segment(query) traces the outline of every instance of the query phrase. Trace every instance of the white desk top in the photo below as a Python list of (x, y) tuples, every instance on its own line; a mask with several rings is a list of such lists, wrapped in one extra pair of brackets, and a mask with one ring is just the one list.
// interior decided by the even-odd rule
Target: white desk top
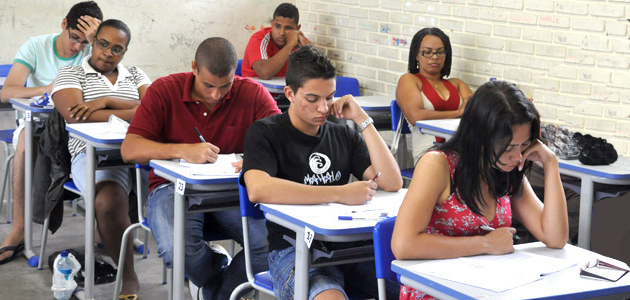
[(256, 81), (260, 83), (267, 88), (278, 89), (283, 89), (286, 85), (286, 78), (284, 77), (271, 77), (273, 78), (267, 80), (259, 78), (260, 77), (246, 77), (248, 78)]
[(308, 205), (260, 204), (261, 210), (268, 214), (275, 215), (296, 225), (302, 228), (306, 225), (317, 234), (328, 235), (341, 235), (365, 233), (372, 234), (373, 227), (377, 222), (377, 220), (338, 220), (338, 216), (343, 215), (352, 215), (354, 210), (359, 214), (364, 215), (373, 211), (376, 215), (381, 212), (387, 212), (388, 217), (396, 216), (399, 208), (408, 189), (402, 189), (397, 192), (387, 192), (379, 190), (370, 202), (364, 205), (352, 206), (334, 203), (330, 204)]
[(108, 122), (94, 122), (92, 123), (81, 123), (67, 124), (66, 129), (71, 136), (94, 145), (98, 146), (106, 144), (121, 144), (125, 137), (126, 132), (118, 131), (109, 131)]
[(546, 256), (567, 259), (578, 264), (576, 266), (554, 273), (532, 283), (499, 293), (431, 276), (420, 275), (407, 269), (411, 266), (428, 262), (431, 260), (395, 260), (392, 264), (392, 271), (401, 275), (401, 281), (405, 284), (411, 286), (416, 285), (417, 289), (421, 290), (423, 286), (428, 286), (447, 295), (457, 299), (495, 299), (499, 300), (520, 299), (577, 299), (603, 296), (613, 294), (619, 294), (630, 295), (630, 274), (626, 274), (622, 279), (615, 283), (579, 277), (580, 268), (586, 261), (596, 258), (603, 258), (607, 262), (615, 262), (614, 260), (584, 249), (567, 244), (563, 249), (551, 249), (539, 242), (514, 246), (517, 251), (524, 251)]
[[(29, 98), (12, 98), (9, 100), (12, 105), (14, 109), (21, 111), (30, 111), (34, 113), (49, 113), (53, 110), (54, 106), (52, 105), (47, 106), (43, 107), (36, 107), (30, 106), (30, 102), (31, 103), (36, 101)], [(51, 102), (52, 104), (52, 100), (50, 100)]]
[[(598, 166), (584, 165), (577, 160), (569, 160), (559, 159), (559, 166), (563, 169), (570, 170), (594, 176), (597, 176), (609, 179), (624, 180), (630, 179), (630, 158), (622, 156), (619, 156), (617, 161), (610, 165), (602, 165)], [(416, 126), (419, 127), (421, 132), (441, 137), (448, 138), (454, 134), (459, 125), (460, 119), (440, 119), (438, 120), (426, 120), (416, 122)]]
[(389, 111), (390, 109), (391, 101), (396, 98), (393, 96), (356, 96), (355, 99), (360, 106), (366, 111)]
[(239, 173), (236, 173), (232, 176), (212, 176), (192, 175), (189, 168), (182, 167), (179, 161), (171, 160), (154, 160), (150, 160), (150, 165), (154, 170), (157, 175), (173, 182), (175, 182), (178, 178), (189, 184), (200, 185), (216, 185), (227, 184), (234, 188), (237, 188), (238, 178)]

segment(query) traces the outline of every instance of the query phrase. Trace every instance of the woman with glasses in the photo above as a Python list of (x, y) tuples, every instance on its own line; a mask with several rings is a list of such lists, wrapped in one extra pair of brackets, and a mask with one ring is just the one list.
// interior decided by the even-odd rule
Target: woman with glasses
[[(65, 67), (60, 70), (54, 82), (52, 93), (52, 98), (58, 111), (68, 123), (106, 122), (113, 115), (125, 120), (131, 119), (151, 82), (145, 73), (136, 67), (125, 67), (120, 63), (127, 49), (131, 36), (130, 30), (122, 21), (111, 19), (101, 23), (95, 35), (91, 56), (86, 57), (80, 66)], [(131, 223), (129, 216), (129, 195), (132, 185), (130, 169), (96, 170), (95, 177), (96, 189), (95, 208), (99, 234), (114, 263), (118, 263), (121, 239), (124, 231)], [(86, 182), (85, 166), (86, 162), (85, 143), (70, 137), (68, 143), (68, 147), (71, 157), (71, 171), (74, 182), (82, 193), (86, 192)], [(129, 239), (124, 259), (123, 284), (119, 299), (136, 299), (139, 288), (139, 282), (134, 270), (132, 241)]]
[[(568, 225), (567, 208), (559, 171), (558, 158), (540, 139), (540, 116), (533, 103), (514, 85), (505, 81), (491, 81), (478, 88), (467, 105), (456, 133), (442, 145), (424, 154), (416, 166), (411, 184), (398, 213), (391, 243), (393, 253), (397, 259), (444, 259), (485, 254), (499, 255), (514, 252), (513, 241), (516, 231), (512, 226), (513, 218), (523, 224), (534, 237), (550, 248), (563, 248), (568, 240)], [(544, 205), (534, 192), (524, 173), (532, 166), (534, 162), (543, 166), (544, 172)], [(429, 295), (402, 285), (400, 293), (400, 300), (435, 299)]]
[[(461, 116), (467, 101), (472, 94), (470, 88), (461, 80), (456, 78), (444, 79), (450, 75), (452, 58), (452, 50), (449, 38), (444, 32), (437, 28), (424, 28), (414, 35), (410, 47), (408, 66), (409, 72), (400, 77), (396, 91), (396, 100), (410, 125), (414, 125), (418, 121), (423, 120), (457, 118)], [(414, 162), (418, 160), (423, 151), (432, 146), (433, 138), (421, 135), (419, 130), (412, 130)]]

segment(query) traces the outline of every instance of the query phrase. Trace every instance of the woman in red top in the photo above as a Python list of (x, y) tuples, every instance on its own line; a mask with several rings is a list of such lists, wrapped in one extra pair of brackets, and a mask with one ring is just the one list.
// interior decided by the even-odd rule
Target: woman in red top
[[(396, 99), (408, 122), (413, 126), (416, 121), (436, 119), (458, 118), (462, 115), (466, 103), (472, 94), (470, 88), (461, 80), (456, 78), (444, 79), (450, 75), (452, 58), (452, 50), (449, 38), (444, 32), (437, 28), (424, 28), (415, 34), (411, 42), (408, 65), (409, 72), (400, 77), (396, 91)], [(423, 151), (432, 145), (433, 138), (421, 135), (419, 130), (412, 130), (414, 162), (418, 159)]]
[[(540, 130), (539, 114), (532, 103), (513, 85), (504, 81), (492, 81), (481, 86), (471, 98), (463, 115), (458, 129), (454, 136), (434, 151), (430, 151), (423, 155), (416, 167), (411, 184), (398, 214), (392, 240), (392, 250), (397, 259), (441, 259), (484, 254), (505, 254), (513, 251), (513, 235), (516, 231), (511, 225), (512, 216), (522, 223), (536, 238), (552, 248), (563, 248), (568, 239), (568, 226), (566, 202), (560, 179), (558, 161), (554, 153), (539, 140)], [(531, 167), (533, 161), (541, 162), (544, 169), (544, 204), (537, 198), (523, 173)], [(400, 299), (432, 299), (432, 296), (402, 285)], [(480, 229), (483, 224), (497, 229), (489, 232)]]

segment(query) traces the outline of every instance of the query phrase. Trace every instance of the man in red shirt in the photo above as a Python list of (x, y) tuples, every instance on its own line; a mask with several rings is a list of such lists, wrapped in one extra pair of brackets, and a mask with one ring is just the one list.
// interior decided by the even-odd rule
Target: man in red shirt
[(284, 77), (286, 73), (288, 58), (290, 53), (303, 45), (312, 44), (304, 35), (300, 30), (298, 9), (293, 4), (287, 3), (283, 3), (278, 6), (274, 12), (270, 27), (266, 27), (252, 35), (245, 50), (245, 54), (242, 65), (242, 77), (259, 77), (263, 79), (268, 79), (272, 77)]
[[(222, 38), (208, 38), (198, 48), (192, 66), (192, 72), (175, 74), (157, 79), (147, 91), (131, 123), (121, 149), (123, 159), (130, 162), (147, 164), (150, 159), (184, 159), (192, 163), (215, 162), (219, 153), (243, 153), (245, 131), (256, 120), (280, 113), (274, 100), (262, 85), (252, 80), (234, 75), (237, 64), (236, 51), (230, 42)], [(185, 262), (185, 272), (194, 286), (190, 286), (193, 299), (211, 299), (228, 299), (232, 290), (241, 283), (247, 281), (243, 253), (238, 253), (231, 264), (224, 249), (219, 249), (216, 245), (208, 246), (203, 239), (204, 226), (222, 234), (242, 244), (242, 231), (239, 210), (230, 210), (208, 213), (186, 213)], [(173, 258), (173, 224), (174, 184), (150, 172), (150, 192), (147, 203), (149, 224), (158, 245), (159, 254), (167, 265), (171, 265)], [(251, 238), (254, 272), (267, 270), (267, 247), (264, 220), (259, 224), (251, 224), (250, 231), (254, 232)], [(196, 127), (207, 142), (201, 142)], [(235, 165), (239, 172), (243, 161)], [(195, 194), (196, 198), (203, 198), (204, 194)]]

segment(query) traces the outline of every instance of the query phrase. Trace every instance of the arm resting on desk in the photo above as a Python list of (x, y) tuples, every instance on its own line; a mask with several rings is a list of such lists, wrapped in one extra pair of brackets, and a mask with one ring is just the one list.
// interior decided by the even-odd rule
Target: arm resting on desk
[(254, 203), (283, 204), (316, 204), (336, 202), (351, 205), (365, 204), (375, 194), (376, 184), (372, 181), (359, 181), (344, 185), (336, 186), (312, 186), (270, 176), (269, 174), (261, 170), (251, 169), (244, 174), (244, 178), (247, 188), (250, 201)]
[(45, 93), (50, 93), (52, 87), (52, 83), (47, 86), (35, 87), (26, 87), (24, 86), (30, 73), (30, 69), (21, 63), (15, 62), (11, 68), (3, 86), (0, 92), (0, 98), (1, 102), (9, 102), (9, 99), (14, 98), (29, 98), (35, 96), (43, 95)]
[(252, 68), (260, 78), (265, 79), (269, 79), (275, 76), (284, 66), (287, 62), (289, 56), (294, 48), (299, 47), (300, 43), (300, 37), (299, 37), (302, 33), (298, 30), (295, 30), (287, 32), (287, 41), (285, 45), (273, 56), (267, 59), (261, 59), (257, 60), (252, 63)]
[(182, 158), (192, 163), (203, 163), (216, 161), (219, 152), (219, 148), (209, 143), (181, 144), (155, 142), (140, 135), (128, 133), (121, 146), (121, 152), (123, 159), (127, 162), (146, 164), (152, 159), (177, 159)]

